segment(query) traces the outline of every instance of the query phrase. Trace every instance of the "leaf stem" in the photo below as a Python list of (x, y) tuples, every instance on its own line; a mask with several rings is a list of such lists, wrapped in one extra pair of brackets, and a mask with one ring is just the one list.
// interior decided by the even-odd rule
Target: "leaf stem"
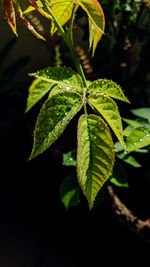
[(74, 46), (70, 40), (68, 36), (61, 25), (60, 24), (55, 16), (52, 11), (49, 4), (46, 0), (41, 0), (41, 1), (46, 12), (50, 14), (58, 30), (68, 47), (71, 53), (75, 64), (78, 72), (80, 75), (82, 79), (83, 85), (83, 87), (87, 87), (86, 79), (84, 73), (79, 59), (75, 50)]

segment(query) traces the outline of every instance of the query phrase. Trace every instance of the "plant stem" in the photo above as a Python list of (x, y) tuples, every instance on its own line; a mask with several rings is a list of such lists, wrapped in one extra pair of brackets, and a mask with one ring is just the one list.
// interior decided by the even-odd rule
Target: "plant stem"
[(68, 47), (69, 48), (73, 58), (75, 64), (78, 72), (80, 75), (82, 79), (83, 85), (83, 87), (87, 87), (86, 79), (80, 62), (74, 47), (67, 35), (63, 28), (59, 23), (57, 19), (53, 13), (50, 7), (48, 2), (45, 0), (41, 0), (41, 1), (46, 12), (50, 14), (58, 30)]

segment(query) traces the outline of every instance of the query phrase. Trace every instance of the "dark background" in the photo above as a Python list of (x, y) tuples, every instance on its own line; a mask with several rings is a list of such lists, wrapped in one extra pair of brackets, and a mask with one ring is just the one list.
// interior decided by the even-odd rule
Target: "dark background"
[[(66, 211), (60, 199), (59, 193), (61, 180), (71, 171), (62, 166), (62, 152), (66, 152), (75, 147), (76, 141), (76, 126), (77, 118), (74, 119), (61, 137), (47, 152), (30, 162), (28, 160), (32, 148), (33, 138), (33, 133), (36, 117), (41, 106), (41, 102), (28, 114), (24, 114), (28, 92), (28, 87), (32, 80), (27, 74), (41, 68), (48, 66), (51, 62), (51, 49), (42, 42), (38, 40), (18, 23), (18, 29), (19, 37), (15, 42), (1, 65), (1, 74), (8, 73), (8, 81), (1, 81), (0, 109), (0, 149), (1, 157), (0, 202), (0, 266), (5, 267), (21, 267), (32, 266), (37, 267), (54, 266), (52, 267), (63, 266), (67, 267), (76, 266), (125, 266), (129, 265), (136, 266), (149, 266), (150, 262), (150, 249), (147, 243), (131, 233), (116, 221), (114, 219), (105, 201), (98, 207), (89, 212), (86, 200), (82, 196), (80, 206)], [(126, 95), (132, 98), (133, 107), (138, 107), (144, 105), (149, 106), (147, 90), (143, 99), (139, 99), (139, 91), (133, 96), (133, 90), (131, 93), (124, 76), (124, 70), (121, 69), (119, 63), (111, 66), (111, 71), (106, 68), (101, 68), (103, 62), (113, 62), (111, 52), (108, 60), (102, 52), (104, 50), (106, 39), (104, 39), (102, 47), (97, 50), (95, 57), (97, 61), (92, 61), (95, 76), (99, 75), (107, 78), (111, 78), (120, 83), (127, 90)], [(0, 33), (1, 39), (0, 46), (1, 52), (8, 42), (14, 37), (6, 22), (3, 18), (1, 13), (0, 22)], [(120, 108), (124, 114), (129, 114), (129, 107), (122, 105)], [(10, 66), (17, 60), (22, 60), (19, 68), (15, 70), (16, 65)], [(86, 51), (87, 43), (85, 39), (84, 46)], [(138, 202), (140, 206), (142, 196), (141, 195)], [(130, 200), (135, 199), (129, 194)], [(149, 206), (146, 202), (146, 212)], [(13, 68), (14, 73), (10, 73)], [(103, 55), (103, 61), (100, 55)]]

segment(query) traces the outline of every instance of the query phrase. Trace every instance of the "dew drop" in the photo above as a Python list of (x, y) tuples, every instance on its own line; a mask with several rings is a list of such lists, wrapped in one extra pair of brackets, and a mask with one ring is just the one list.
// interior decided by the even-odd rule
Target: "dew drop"
[(140, 142), (144, 140), (142, 139), (141, 137), (139, 140)]
[(134, 144), (135, 145), (137, 145), (136, 141)]
[(147, 138), (148, 136), (149, 138), (150, 134), (146, 134)]
[(66, 90), (69, 90), (70, 88), (71, 87), (66, 87)]

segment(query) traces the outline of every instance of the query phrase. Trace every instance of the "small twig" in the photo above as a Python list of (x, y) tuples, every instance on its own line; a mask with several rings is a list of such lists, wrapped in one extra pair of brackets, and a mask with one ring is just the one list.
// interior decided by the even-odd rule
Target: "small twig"
[(108, 196), (108, 200), (107, 198), (110, 207), (111, 205), (111, 209), (112, 209), (115, 216), (118, 220), (118, 221), (129, 229), (134, 233), (139, 236), (144, 240), (148, 241), (150, 244), (150, 227), (149, 227), (147, 222), (140, 219), (135, 215), (134, 215), (132, 211), (131, 211), (123, 204), (119, 198), (115, 193), (112, 186), (108, 184), (107, 188)]

